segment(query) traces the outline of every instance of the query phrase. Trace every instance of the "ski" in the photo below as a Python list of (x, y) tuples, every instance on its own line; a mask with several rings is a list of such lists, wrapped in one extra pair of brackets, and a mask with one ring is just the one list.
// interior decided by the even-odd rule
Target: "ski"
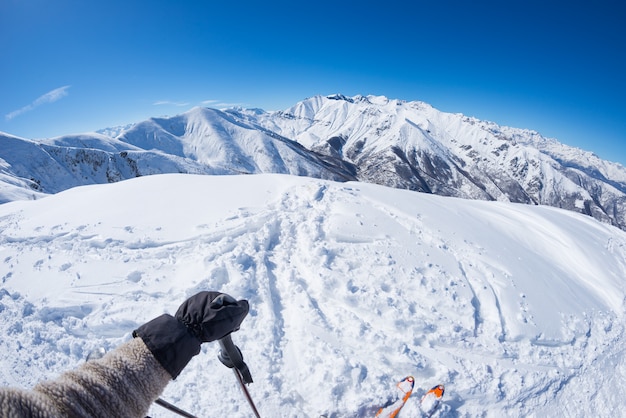
[(420, 403), (420, 409), (426, 418), (431, 418), (436, 411), (439, 407), (445, 390), (444, 385), (440, 384), (433, 387), (421, 398)]
[[(398, 399), (391, 401), (384, 406), (378, 409), (375, 415), (376, 418), (394, 418), (398, 417), (403, 407), (411, 396), (413, 392), (415, 380), (412, 376), (408, 376), (396, 384), (396, 388), (398, 392)], [(444, 385), (440, 384), (433, 387), (422, 396), (416, 409), (419, 408), (419, 412), (415, 410), (408, 411), (414, 413), (418, 412), (422, 418), (431, 418), (440, 407), (442, 398), (445, 390)], [(328, 415), (322, 414), (318, 418), (328, 418)]]
[(397, 416), (404, 405), (411, 395), (413, 390), (414, 384), (414, 379), (412, 376), (408, 376), (397, 384), (396, 387), (398, 391), (398, 399), (390, 404), (386, 406), (380, 408), (374, 417), (381, 418), (393, 418)]

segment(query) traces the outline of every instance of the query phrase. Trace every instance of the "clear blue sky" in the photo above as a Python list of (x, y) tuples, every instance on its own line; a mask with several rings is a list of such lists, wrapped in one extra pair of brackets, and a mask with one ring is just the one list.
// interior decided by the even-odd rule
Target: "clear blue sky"
[(0, 0), (0, 130), (29, 139), (88, 131), (143, 120), (149, 117), (181, 113), (194, 106), (222, 107), (229, 104), (273, 110), (285, 109), (300, 100), (318, 94), (372, 94), (407, 100), (422, 100), (443, 111), (456, 112), (510, 126), (532, 129), (570, 145), (593, 151), (604, 158), (626, 164), (626, 7), (620, 0), (574, 1), (525, 0), (489, 1), (367, 1), (318, 0), (313, 2), (276, 1), (72, 0)]

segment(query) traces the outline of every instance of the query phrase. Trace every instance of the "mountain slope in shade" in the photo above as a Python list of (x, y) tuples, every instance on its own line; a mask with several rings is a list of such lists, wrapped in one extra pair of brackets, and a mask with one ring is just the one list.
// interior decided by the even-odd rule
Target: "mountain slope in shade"
[(165, 173), (234, 174), (282, 173), (341, 181), (354, 180), (446, 196), (554, 206), (589, 215), (626, 230), (626, 169), (619, 164), (607, 162), (588, 152), (567, 146), (532, 131), (505, 127), (461, 115), (441, 112), (422, 102), (406, 102), (378, 96), (348, 96), (334, 95), (309, 98), (282, 112), (266, 112), (256, 109), (230, 109), (226, 111), (198, 108), (174, 117), (155, 118), (124, 128), (102, 131), (119, 133), (115, 139), (96, 133), (35, 142), (4, 135), (0, 139), (9, 145), (0, 147), (0, 178), (8, 182), (0, 191), (0, 201), (9, 201), (20, 195), (29, 198), (38, 197), (34, 192), (53, 193), (78, 185), (111, 182), (144, 175)]
[[(68, 136), (37, 142), (0, 133), (0, 175), (10, 180), (12, 184), (22, 186), (22, 195), (27, 198), (41, 196), (41, 193), (52, 194), (81, 185), (109, 183), (140, 176), (168, 172), (177, 172), (213, 174), (206, 166), (175, 156), (165, 154), (155, 150), (146, 151), (117, 140), (95, 134)], [(12, 200), (5, 195), (0, 195), (0, 202)]]

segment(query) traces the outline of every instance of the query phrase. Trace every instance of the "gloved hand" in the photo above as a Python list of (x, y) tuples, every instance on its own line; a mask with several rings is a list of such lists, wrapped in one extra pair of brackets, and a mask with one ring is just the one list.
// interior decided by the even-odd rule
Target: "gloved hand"
[(168, 373), (175, 379), (192, 358), (199, 353), (201, 343), (220, 339), (238, 329), (249, 310), (249, 306), (246, 300), (237, 301), (230, 296), (219, 292), (211, 292), (203, 291), (189, 298), (180, 306), (174, 317), (167, 314), (162, 315), (143, 325), (133, 332), (133, 337), (140, 337), (155, 357)]

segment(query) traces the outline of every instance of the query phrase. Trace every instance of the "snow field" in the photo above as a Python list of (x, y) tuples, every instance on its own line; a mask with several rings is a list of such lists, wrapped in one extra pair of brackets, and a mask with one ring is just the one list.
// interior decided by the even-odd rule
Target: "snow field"
[[(614, 416), (626, 398), (620, 380), (626, 377), (626, 366), (622, 347), (626, 261), (626, 233), (590, 218), (553, 208), (444, 198), (360, 183), (340, 183), (280, 175), (226, 176), (160, 175), (105, 185), (76, 188), (36, 201), (8, 203), (0, 206), (0, 333), (1, 384), (29, 387), (83, 361), (89, 351), (101, 345), (110, 350), (129, 337), (133, 329), (163, 312), (174, 313), (181, 301), (200, 290), (216, 289), (250, 301), (251, 313), (233, 339), (243, 352), (255, 382), (248, 387), (263, 417), (368, 417), (394, 394), (395, 383), (409, 374), (416, 378), (416, 387), (401, 416), (418, 416), (417, 404), (423, 392), (439, 382), (447, 385), (443, 406), (435, 416)], [(197, 415), (247, 417), (251, 414), (231, 372), (217, 360), (218, 344), (204, 344), (203, 351), (165, 391), (163, 398)], [(156, 405), (150, 412), (152, 417), (170, 416)]]

